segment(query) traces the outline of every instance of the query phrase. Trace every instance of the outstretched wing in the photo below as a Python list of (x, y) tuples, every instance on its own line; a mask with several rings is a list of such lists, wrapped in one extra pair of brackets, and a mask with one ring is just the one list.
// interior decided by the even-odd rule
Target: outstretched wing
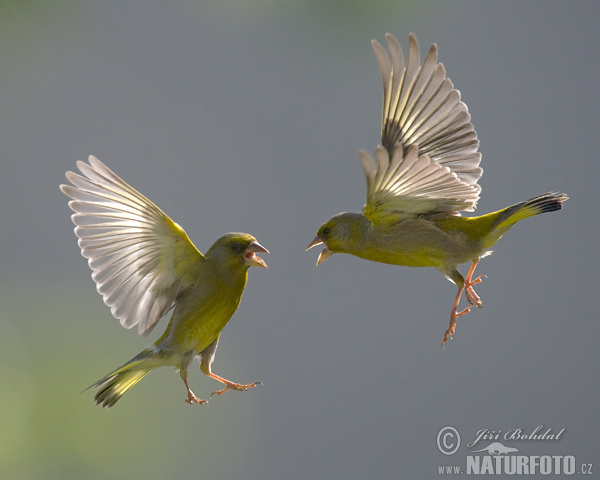
[(374, 223), (393, 221), (404, 215), (416, 215), (430, 213), (442, 213), (453, 215), (473, 205), (478, 199), (479, 189), (459, 179), (457, 175), (448, 168), (430, 159), (428, 155), (419, 155), (417, 146), (412, 146), (404, 157), (402, 145), (397, 144), (391, 154), (382, 146), (376, 148), (376, 163), (366, 151), (360, 150), (359, 155), (367, 180), (367, 202), (362, 213)]
[(171, 309), (178, 294), (193, 283), (194, 273), (206, 259), (191, 242), (184, 230), (149, 200), (125, 182), (95, 157), (89, 156), (89, 165), (80, 161), (76, 163), (83, 176), (69, 171), (65, 175), (72, 185), (61, 185), (61, 190), (72, 199), (68, 204), (75, 213), (72, 218), (82, 255), (87, 258), (98, 290), (114, 315), (126, 329), (138, 325), (138, 334), (147, 334), (167, 311)]
[[(406, 64), (398, 41), (390, 34), (386, 34), (391, 60), (381, 45), (373, 39), (372, 44), (380, 66), (383, 82), (382, 145), (392, 158), (396, 147), (400, 145), (402, 156), (407, 158), (410, 150), (416, 147), (418, 158), (425, 157), (431, 165), (427, 172), (437, 169), (438, 173), (445, 172), (445, 181), (428, 184), (427, 190), (419, 191), (419, 182), (405, 181), (398, 176), (415, 174), (414, 168), (401, 169), (392, 174), (382, 170), (383, 166), (378, 159), (378, 177), (383, 178), (395, 178), (397, 183), (405, 183), (405, 188), (388, 190), (386, 195), (379, 195), (389, 200), (392, 191), (405, 197), (392, 203), (402, 205), (410, 211), (424, 213), (425, 205), (436, 206), (444, 211), (451, 205), (457, 206), (450, 213), (458, 214), (459, 210), (474, 211), (481, 188), (477, 183), (483, 172), (479, 165), (481, 156), (478, 150), (479, 142), (471, 122), (467, 107), (460, 99), (460, 94), (446, 75), (444, 66), (437, 61), (437, 47), (433, 44), (422, 66), (416, 37), (411, 33)], [(388, 166), (396, 163), (388, 157)], [(461, 196), (454, 198), (457, 187)], [(439, 191), (435, 191), (435, 185), (444, 187)], [(452, 178), (457, 183), (451, 188)], [(465, 185), (471, 186), (467, 193)], [(424, 160), (417, 165), (425, 164)]]

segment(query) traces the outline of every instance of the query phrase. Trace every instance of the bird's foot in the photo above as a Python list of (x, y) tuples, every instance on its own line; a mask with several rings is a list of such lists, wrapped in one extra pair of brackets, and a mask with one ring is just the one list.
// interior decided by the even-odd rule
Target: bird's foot
[(185, 404), (189, 405), (193, 404), (197, 404), (202, 405), (208, 404), (208, 402), (209, 401), (198, 398), (190, 389), (188, 392), (188, 396), (185, 400)]
[(263, 383), (259, 382), (255, 382), (250, 384), (243, 385), (245, 384), (241, 384), (235, 383), (224, 379), (222, 380), (218, 380), (225, 384), (225, 388), (214, 392), (211, 395), (211, 397), (216, 394), (219, 396), (223, 394), (229, 390), (242, 391), (246, 391), (250, 388), (253, 388)]
[(467, 299), (471, 305), (475, 305), (480, 308), (482, 307), (482, 302), (480, 298), (474, 290), (473, 286), (481, 283), (483, 278), (488, 278), (484, 275), (478, 276), (475, 280), (471, 280), (474, 273), (476, 267), (480, 260), (480, 258), (476, 258), (478, 259), (473, 260), (464, 282), (464, 288)]
[(199, 404), (201, 405), (208, 404), (208, 401), (199, 398), (193, 393), (188, 384), (187, 379), (187, 370), (181, 370), (181, 377), (185, 385), (187, 392), (188, 396), (185, 400), (185, 404), (189, 405), (194, 404)]
[(451, 317), (448, 328), (445, 333), (444, 338), (442, 342), (443, 349), (445, 344), (451, 338), (455, 331), (457, 322), (457, 318), (458, 318), (468, 313), (475, 304), (470, 304), (463, 310), (459, 312), (456, 312), (456, 308), (452, 308)]
[(479, 308), (483, 307), (481, 299), (474, 290), (473, 286), (482, 282), (482, 279), (488, 277), (485, 275), (481, 275), (471, 282), (469, 278), (465, 282), (465, 292), (467, 299), (471, 305), (475, 305)]
[[(451, 338), (455, 331), (456, 327), (456, 320), (470, 311), (472, 307), (476, 306), (480, 308), (482, 307), (482, 303), (481, 299), (474, 290), (473, 286), (481, 283), (483, 278), (487, 278), (485, 275), (481, 275), (473, 280), (472, 279), (475, 269), (480, 259), (478, 258), (473, 261), (463, 284), (459, 288), (451, 312), (451, 318), (442, 343), (442, 347), (444, 347), (445, 343)], [(459, 312), (458, 307), (462, 295), (463, 289), (469, 303), (469, 304), (465, 309)]]

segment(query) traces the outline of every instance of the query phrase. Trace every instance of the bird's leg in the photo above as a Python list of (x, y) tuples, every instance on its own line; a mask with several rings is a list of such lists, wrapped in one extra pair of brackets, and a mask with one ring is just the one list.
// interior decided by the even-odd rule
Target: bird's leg
[[(482, 307), (481, 299), (474, 290), (473, 286), (481, 283), (483, 278), (487, 278), (485, 275), (481, 275), (472, 281), (472, 277), (480, 258), (478, 258), (472, 261), (472, 264), (464, 281), (459, 272), (455, 270), (450, 274), (450, 278), (456, 283), (459, 288), (451, 311), (451, 318), (442, 343), (443, 347), (449, 338), (451, 338), (455, 331), (457, 318), (468, 313), (473, 306)], [(459, 312), (458, 307), (463, 290), (470, 304), (463, 310)]]
[(488, 278), (484, 275), (479, 275), (474, 281), (472, 278), (474, 271), (480, 259), (480, 258), (473, 260), (472, 264), (465, 279), (465, 283), (464, 288), (467, 299), (471, 305), (475, 305), (480, 308), (482, 307), (482, 303), (480, 298), (475, 291), (473, 287), (475, 285), (481, 283), (483, 278)]
[(444, 338), (442, 344), (442, 348), (449, 338), (451, 338), (455, 331), (456, 327), (456, 322), (457, 318), (468, 313), (474, 304), (468, 305), (463, 311), (457, 312), (458, 307), (460, 299), (465, 288), (465, 282), (458, 290), (452, 309), (451, 313), (451, 317), (448, 329), (446, 330)]
[(257, 385), (261, 385), (261, 383), (257, 382), (245, 385), (232, 382), (211, 372), (211, 368), (218, 344), (218, 338), (207, 347), (200, 353), (200, 369), (205, 375), (218, 381), (225, 385), (224, 389), (213, 392), (211, 396), (215, 394), (220, 396), (228, 390), (245, 391), (250, 388), (256, 387)]
[(180, 372), (181, 377), (185, 385), (187, 390), (188, 396), (185, 400), (186, 405), (190, 405), (194, 403), (202, 405), (204, 404), (208, 404), (208, 401), (198, 398), (191, 390), (188, 384), (187, 379), (187, 372), (182, 369)]
[(208, 372), (204, 372), (206, 375), (224, 384), (225, 388), (221, 389), (212, 393), (211, 396), (215, 394), (220, 395), (224, 394), (227, 390), (244, 391), (262, 384), (261, 382), (256, 382), (249, 384), (240, 384), (232, 382), (209, 371)]

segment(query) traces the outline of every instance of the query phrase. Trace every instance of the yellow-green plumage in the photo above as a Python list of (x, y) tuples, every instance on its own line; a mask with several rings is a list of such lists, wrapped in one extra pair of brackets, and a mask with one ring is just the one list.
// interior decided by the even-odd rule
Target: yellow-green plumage
[(374, 223), (366, 216), (354, 213), (344, 213), (334, 216), (319, 229), (317, 236), (331, 253), (347, 253), (372, 261), (414, 267), (435, 267), (441, 270), (450, 270), (461, 264), (485, 255), (509, 228), (522, 219), (542, 213), (561, 209), (566, 198), (564, 194), (547, 193), (504, 209), (481, 216), (469, 217), (437, 214), (401, 217), (392, 222)]
[[(94, 398), (97, 404), (102, 406), (111, 407), (132, 387), (140, 381), (151, 370), (147, 368), (142, 368), (138, 365), (143, 364), (143, 360), (133, 361), (133, 360), (120, 367), (101, 379), (88, 388), (99, 388)], [(151, 351), (144, 351), (143, 353), (150, 355)]]
[(164, 314), (173, 308), (173, 313), (165, 331), (153, 345), (91, 386), (98, 390), (94, 398), (97, 404), (109, 407), (153, 369), (164, 366), (173, 367), (179, 371), (188, 391), (187, 403), (206, 403), (194, 396), (187, 383), (187, 368), (193, 358), (199, 357), (202, 372), (226, 385), (226, 389), (216, 392), (220, 394), (230, 389), (244, 390), (257, 384), (239, 385), (212, 373), (210, 369), (218, 343), (220, 333), (237, 309), (246, 285), (248, 268), (252, 266), (266, 267), (266, 263), (254, 253), (268, 251), (249, 234), (231, 233), (221, 236), (203, 256), (192, 244), (184, 230), (144, 196), (127, 184), (97, 159), (90, 156), (90, 165), (79, 161), (78, 166), (85, 177), (69, 172), (67, 177), (73, 185), (61, 185), (62, 191), (73, 199), (68, 205), (76, 212), (73, 217), (82, 253), (89, 261), (97, 287), (113, 314), (127, 329), (137, 325), (140, 334), (148, 334)]
[[(163, 366), (171, 366), (180, 371), (186, 371), (191, 360), (204, 351), (217, 340), (221, 331), (238, 308), (247, 279), (247, 270), (238, 257), (229, 254), (228, 242), (240, 237), (236, 234), (226, 236), (218, 241), (207, 253), (202, 267), (190, 274), (191, 286), (178, 300), (166, 330), (152, 347), (143, 351), (131, 360), (91, 386), (99, 389), (95, 396), (95, 401), (101, 406), (111, 406), (151, 370)], [(242, 241), (252, 241), (241, 234)]]

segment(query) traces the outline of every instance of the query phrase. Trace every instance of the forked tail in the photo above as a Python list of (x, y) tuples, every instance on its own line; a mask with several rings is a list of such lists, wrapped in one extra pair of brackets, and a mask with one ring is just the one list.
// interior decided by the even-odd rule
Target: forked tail
[(152, 353), (150, 350), (144, 350), (130, 361), (110, 373), (87, 388), (98, 389), (94, 397), (96, 404), (105, 407), (112, 407), (126, 392), (143, 378), (153, 367), (148, 367), (146, 360), (151, 357)]
[(563, 204), (568, 198), (567, 194), (551, 192), (537, 196), (525, 201), (509, 207), (499, 212), (492, 226), (492, 233), (499, 238), (513, 225), (517, 222), (528, 217), (548, 212), (556, 211), (563, 208)]

